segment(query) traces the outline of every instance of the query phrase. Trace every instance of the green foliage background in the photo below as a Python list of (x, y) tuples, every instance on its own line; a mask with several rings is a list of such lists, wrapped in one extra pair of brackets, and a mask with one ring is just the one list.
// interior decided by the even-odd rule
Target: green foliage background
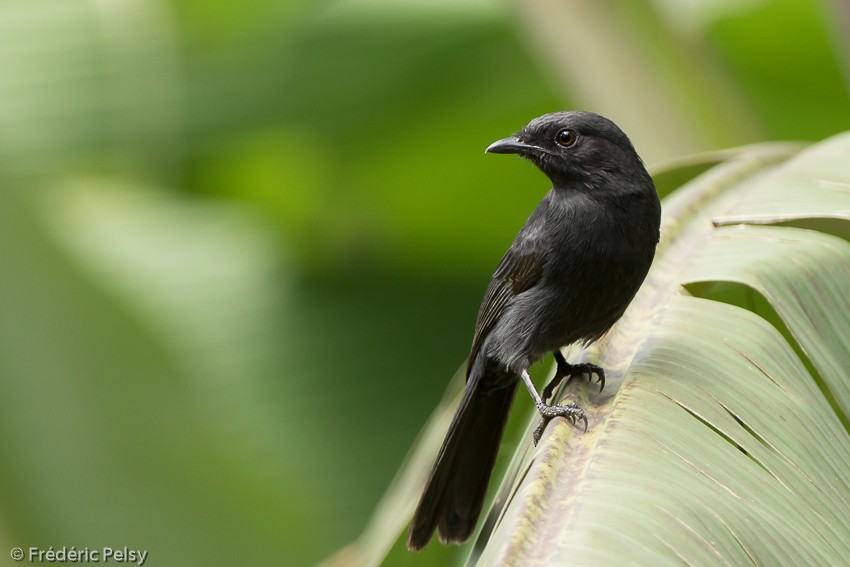
[[(769, 139), (817, 140), (850, 127), (850, 16), (843, 3), (811, 0), (596, 2), (397, 1), (381, 0), (215, 2), (7, 0), (0, 4), (0, 450), (0, 547), (131, 547), (150, 550), (150, 565), (313, 564), (356, 537), (465, 354), (481, 292), (500, 255), (547, 186), (529, 165), (482, 154), (487, 144), (518, 129), (533, 116), (567, 107), (598, 111), (620, 122), (650, 166), (688, 153)], [(417, 556), (393, 553), (391, 563), (440, 564), (451, 552), (437, 547)]]

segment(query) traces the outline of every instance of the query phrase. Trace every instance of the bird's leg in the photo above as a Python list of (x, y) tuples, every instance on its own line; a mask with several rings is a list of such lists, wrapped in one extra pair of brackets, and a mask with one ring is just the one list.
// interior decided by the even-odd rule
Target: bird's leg
[(584, 421), (585, 432), (588, 424), (586, 415), (584, 411), (574, 403), (563, 405), (559, 404), (555, 405), (547, 405), (539, 395), (527, 371), (523, 369), (520, 374), (523, 382), (531, 395), (542, 418), (542, 422), (535, 430), (533, 436), (535, 445), (537, 444), (547, 423), (552, 419), (556, 417), (564, 417), (570, 420), (574, 424), (580, 420)]
[(568, 382), (579, 376), (587, 375), (592, 379), (594, 372), (597, 376), (597, 380), (600, 384), (600, 393), (605, 386), (605, 373), (603, 369), (596, 365), (589, 363), (570, 364), (557, 349), (553, 352), (557, 365), (556, 374), (543, 390), (542, 397), (544, 401), (551, 398), (555, 389), (561, 382), (566, 377)]

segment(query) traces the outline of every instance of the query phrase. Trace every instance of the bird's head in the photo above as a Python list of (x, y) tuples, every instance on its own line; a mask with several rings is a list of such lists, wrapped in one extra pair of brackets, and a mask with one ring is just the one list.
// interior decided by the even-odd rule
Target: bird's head
[(556, 188), (591, 189), (602, 184), (610, 185), (610, 181), (639, 181), (649, 177), (641, 161), (627, 136), (611, 121), (597, 114), (578, 111), (549, 113), (534, 119), (516, 135), (495, 142), (486, 149), (486, 153), (517, 154), (533, 163), (550, 178)]

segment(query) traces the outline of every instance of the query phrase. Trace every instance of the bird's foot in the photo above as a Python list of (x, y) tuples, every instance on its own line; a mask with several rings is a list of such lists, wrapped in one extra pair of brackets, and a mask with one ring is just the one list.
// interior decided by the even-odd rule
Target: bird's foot
[(552, 396), (556, 387), (566, 378), (568, 383), (576, 377), (588, 376), (592, 380), (593, 374), (596, 374), (597, 380), (600, 384), (600, 393), (605, 386), (605, 373), (603, 368), (594, 364), (588, 363), (569, 364), (558, 352), (556, 359), (558, 364), (555, 376), (547, 385), (542, 392), (542, 397), (544, 401), (549, 400)]
[(562, 405), (545, 405), (541, 404), (538, 409), (542, 418), (540, 423), (535, 429), (533, 433), (533, 440), (536, 447), (549, 421), (556, 417), (564, 417), (570, 421), (574, 425), (580, 421), (584, 421), (584, 430), (587, 431), (588, 423), (587, 417), (583, 409), (574, 403)]

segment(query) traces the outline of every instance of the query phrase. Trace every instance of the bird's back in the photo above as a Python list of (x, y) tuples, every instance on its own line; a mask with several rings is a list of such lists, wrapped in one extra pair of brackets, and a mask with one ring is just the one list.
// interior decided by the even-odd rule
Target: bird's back
[[(653, 258), (660, 210), (657, 200), (643, 199), (630, 206), (617, 207), (604, 200), (597, 200), (578, 192), (564, 192), (554, 189), (549, 192), (521, 230), (516, 241), (541, 254), (542, 271), (537, 283), (510, 299), (485, 342), (488, 355), (501, 361), (511, 368), (525, 368), (546, 353), (575, 342), (595, 340), (607, 331), (621, 316), (645, 277)], [(634, 215), (645, 217), (634, 223)]]

